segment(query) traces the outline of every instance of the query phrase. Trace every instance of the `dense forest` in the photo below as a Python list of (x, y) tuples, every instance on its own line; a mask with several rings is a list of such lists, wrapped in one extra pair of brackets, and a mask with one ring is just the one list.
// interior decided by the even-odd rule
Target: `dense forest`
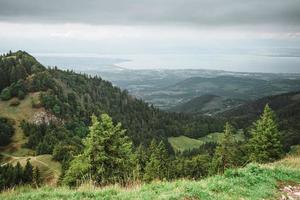
[[(208, 116), (166, 112), (160, 110), (132, 96), (99, 77), (76, 73), (72, 71), (61, 71), (57, 67), (47, 68), (38, 63), (34, 58), (25, 52), (19, 51), (0, 56), (0, 88), (2, 101), (13, 101), (12, 106), (16, 106), (28, 95), (33, 92), (39, 94), (38, 100), (32, 100), (31, 104), (32, 108), (44, 108), (50, 117), (42, 117), (41, 121), (22, 121), (20, 126), (28, 140), (23, 146), (34, 151), (37, 155), (46, 154), (51, 154), (54, 160), (61, 162), (63, 167), (60, 183), (72, 186), (77, 186), (86, 181), (90, 180), (97, 185), (102, 185), (118, 183), (125, 185), (133, 181), (173, 180), (180, 178), (198, 179), (212, 174), (223, 173), (225, 169), (244, 165), (250, 161), (262, 163), (273, 161), (282, 157), (291, 143), (284, 144), (279, 130), (284, 126), (278, 126), (276, 115), (265, 101), (260, 111), (261, 117), (256, 116), (245, 121), (233, 120), (233, 116), (208, 117)], [(168, 137), (184, 135), (193, 138), (198, 138), (214, 132), (223, 132), (223, 137), (220, 143), (210, 143), (196, 150), (175, 155), (167, 139)], [(13, 124), (10, 119), (0, 118), (0, 125), (3, 129), (0, 133), (1, 146), (7, 145), (14, 131)], [(235, 141), (236, 127), (245, 129), (245, 141)], [(21, 178), (11, 183), (3, 183), (5, 188), (25, 182)], [(9, 166), (0, 167), (2, 171), (15, 171), (17, 167)], [(22, 171), (20, 165), (17, 170)], [(233, 124), (225, 123), (227, 120)]]

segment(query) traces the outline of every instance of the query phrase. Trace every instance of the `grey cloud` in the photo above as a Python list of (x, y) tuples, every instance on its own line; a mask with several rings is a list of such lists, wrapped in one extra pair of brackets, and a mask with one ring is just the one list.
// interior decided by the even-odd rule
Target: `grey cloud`
[(250, 25), (257, 24), (275, 26), (300, 26), (300, 0), (253, 0), (249, 1), (243, 0), (84, 0), (0, 0), (0, 20), (4, 21), (48, 23), (65, 23), (72, 22), (77, 23), (100, 24), (124, 24), (128, 25), (137, 24), (143, 25), (144, 24), (181, 24), (204, 25)]

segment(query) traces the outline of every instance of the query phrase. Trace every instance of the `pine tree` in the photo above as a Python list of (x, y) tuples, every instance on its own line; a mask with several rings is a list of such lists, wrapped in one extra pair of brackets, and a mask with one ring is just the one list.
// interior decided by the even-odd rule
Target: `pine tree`
[(145, 167), (148, 160), (147, 157), (146, 149), (141, 145), (139, 145), (139, 146), (136, 150), (134, 154), (133, 162), (134, 162), (133, 176), (134, 180), (141, 180), (145, 172)]
[(149, 148), (150, 154), (150, 158), (146, 165), (145, 169), (144, 180), (148, 182), (157, 179), (163, 180), (165, 178), (169, 178), (168, 169), (168, 157), (167, 150), (164, 143), (162, 141), (157, 145), (156, 141), (152, 139), (152, 141)]
[(28, 159), (24, 169), (23, 176), (22, 181), (23, 179), (23, 183), (32, 183), (33, 179), (33, 167), (29, 161)]
[(260, 118), (254, 124), (254, 128), (252, 128), (251, 133), (252, 137), (249, 142), (250, 150), (250, 160), (256, 162), (263, 163), (267, 162), (271, 162), (281, 157), (283, 153), (283, 147), (281, 143), (280, 136), (277, 123), (276, 122), (276, 118), (275, 114), (269, 106), (268, 104), (264, 107), (264, 111)]
[(72, 184), (76, 183), (76, 179), (90, 178), (98, 184), (125, 183), (132, 175), (132, 159), (133, 155), (132, 150), (132, 144), (128, 137), (125, 134), (125, 130), (121, 129), (121, 124), (114, 125), (112, 119), (106, 114), (102, 114), (100, 121), (94, 116), (92, 116), (92, 125), (89, 129), (90, 131), (87, 137), (84, 141), (84, 152), (78, 156), (71, 162), (70, 167), (66, 174), (65, 181), (68, 184)]
[(13, 181), (15, 185), (21, 184), (22, 183), (23, 173), (23, 169), (20, 163), (18, 161), (16, 165), (14, 168), (14, 176), (15, 180)]
[(235, 132), (234, 128), (228, 123), (226, 123), (224, 133), (219, 145), (217, 147), (215, 151), (215, 152), (212, 165), (213, 165), (213, 172), (222, 173), (224, 172), (226, 168), (234, 167), (236, 165), (237, 161), (237, 153), (238, 149), (237, 148), (237, 144), (234, 136)]

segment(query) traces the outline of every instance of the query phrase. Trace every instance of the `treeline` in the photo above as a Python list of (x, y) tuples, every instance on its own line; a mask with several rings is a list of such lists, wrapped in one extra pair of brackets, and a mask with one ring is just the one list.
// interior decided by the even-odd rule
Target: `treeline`
[(27, 184), (35, 186), (39, 186), (42, 182), (42, 177), (41, 179), (40, 171), (38, 167), (34, 168), (28, 160), (26, 164), (23, 168), (19, 162), (14, 166), (10, 164), (4, 164), (0, 166), (0, 191), (6, 189), (7, 189), (23, 184)]
[(253, 125), (251, 129), (251, 135), (249, 139), (243, 142), (239, 142), (235, 140), (236, 130), (227, 122), (222, 139), (215, 149), (212, 156), (207, 152), (204, 152), (190, 156), (169, 156), (164, 142), (153, 139), (150, 145), (145, 147), (141, 145), (137, 148), (133, 148), (132, 144), (129, 138), (125, 135), (125, 131), (119, 123), (115, 125), (110, 117), (105, 114), (99, 119), (93, 115), (92, 125), (89, 129), (89, 134), (83, 142), (84, 145), (83, 152), (73, 158), (63, 178), (63, 183), (72, 186), (79, 185), (87, 181), (91, 181), (97, 185), (104, 185), (117, 183), (122, 184), (126, 184), (133, 181), (144, 181), (149, 182), (155, 180), (171, 180), (181, 178), (199, 179), (210, 174), (223, 173), (227, 169), (242, 166), (250, 162), (266, 163), (274, 161), (280, 158), (283, 154), (283, 148), (274, 112), (273, 112), (267, 104), (262, 115)]
[(92, 181), (96, 184), (103, 185), (114, 183), (126, 184), (131, 181), (144, 181), (149, 182), (155, 180), (170, 180), (178, 178), (199, 178), (207, 176), (209, 172), (211, 158), (207, 155), (198, 155), (190, 157), (178, 157), (170, 156), (163, 141), (158, 142), (154, 138), (148, 147), (141, 146), (134, 148), (130, 139), (126, 135), (119, 122), (116, 126), (108, 115), (102, 114), (100, 120), (93, 116), (93, 122), (88, 135), (83, 141), (84, 147), (82, 153), (74, 157), (69, 166), (63, 178), (63, 183), (73, 186), (80, 184), (85, 181)]

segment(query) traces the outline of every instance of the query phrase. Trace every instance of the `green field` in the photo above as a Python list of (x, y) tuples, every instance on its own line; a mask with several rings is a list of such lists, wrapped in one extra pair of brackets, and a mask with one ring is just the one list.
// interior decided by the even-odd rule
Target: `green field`
[(283, 160), (270, 164), (264, 165), (250, 164), (244, 168), (231, 170), (227, 170), (224, 175), (218, 175), (197, 181), (191, 180), (179, 180), (172, 182), (155, 182), (148, 184), (134, 184), (127, 187), (113, 186), (109, 186), (102, 188), (98, 188), (87, 184), (76, 189), (72, 189), (64, 187), (43, 187), (38, 189), (34, 189), (30, 187), (22, 187), (13, 189), (0, 194), (0, 199), (7, 200), (36, 200), (45, 199), (49, 200), (68, 199), (112, 199), (129, 200), (133, 199), (138, 200), (166, 199), (179, 200), (232, 200), (256, 200), (267, 199), (271, 200), (276, 199), (280, 199), (282, 193), (280, 189), (288, 185), (300, 185), (300, 157), (288, 157)]
[(176, 152), (182, 152), (182, 151), (191, 149), (198, 148), (202, 145), (203, 145), (203, 141), (197, 139), (193, 139), (185, 136), (181, 136), (177, 137), (169, 137), (168, 140), (171, 145), (175, 151)]
[[(202, 145), (208, 142), (214, 142), (218, 143), (222, 137), (223, 133), (221, 133), (215, 132), (217, 133), (213, 133), (209, 134), (206, 136), (196, 139), (190, 138), (185, 136), (173, 137), (169, 137), (168, 140), (175, 152), (181, 152), (187, 150), (191, 150), (197, 148), (198, 148)], [(241, 131), (237, 131), (239, 132), (235, 135), (236, 140), (238, 141), (242, 141), (244, 138), (243, 134)]]

